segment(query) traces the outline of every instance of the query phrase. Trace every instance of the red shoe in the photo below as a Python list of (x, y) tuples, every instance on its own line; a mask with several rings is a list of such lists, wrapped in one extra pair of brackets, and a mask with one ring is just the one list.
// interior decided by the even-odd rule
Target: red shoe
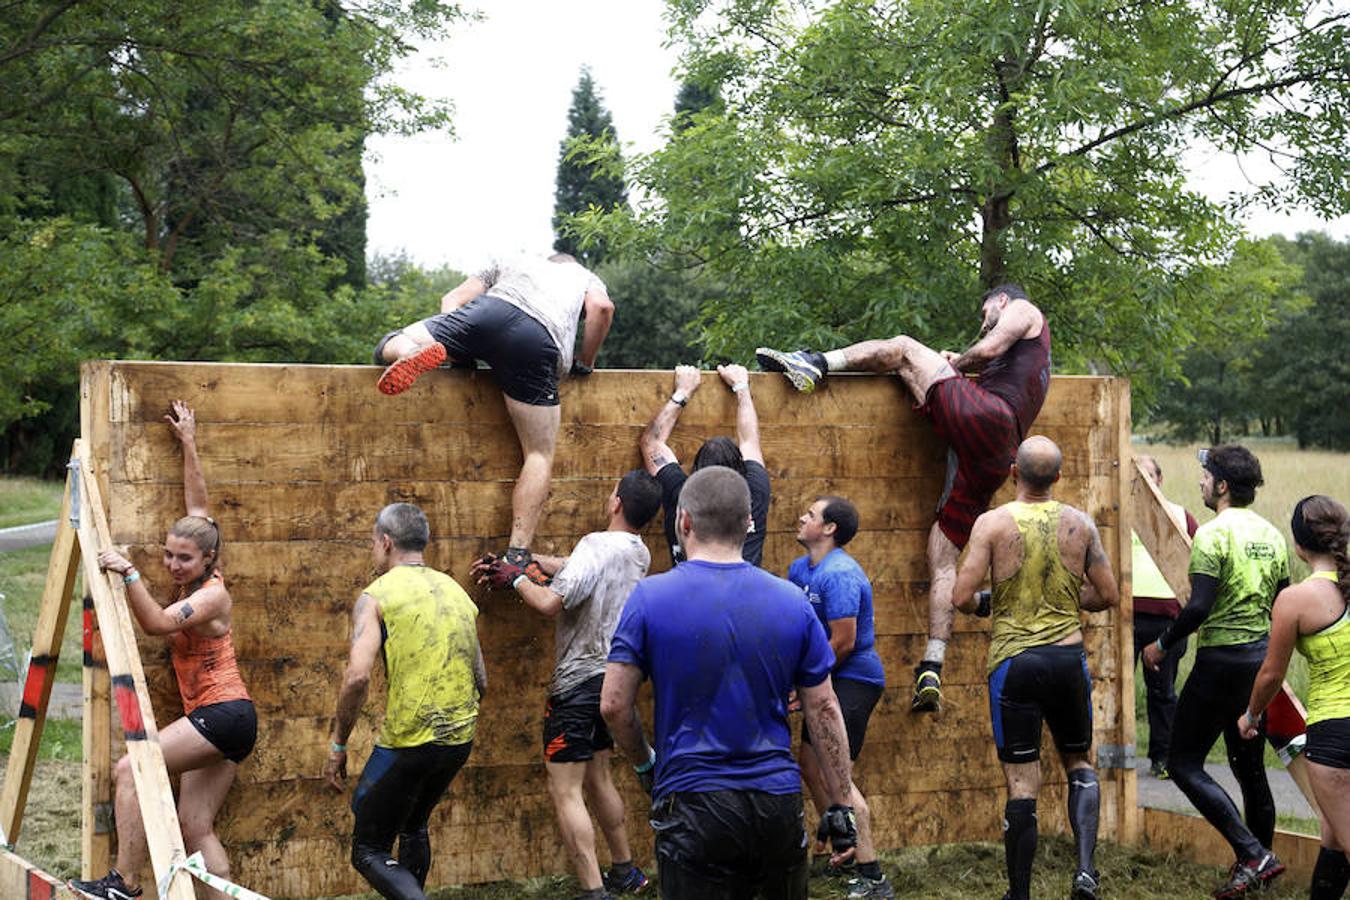
[(377, 383), (379, 391), (387, 395), (396, 395), (408, 390), (419, 377), (443, 364), (447, 356), (445, 347), (439, 343), (432, 343), (398, 359), (387, 367)]

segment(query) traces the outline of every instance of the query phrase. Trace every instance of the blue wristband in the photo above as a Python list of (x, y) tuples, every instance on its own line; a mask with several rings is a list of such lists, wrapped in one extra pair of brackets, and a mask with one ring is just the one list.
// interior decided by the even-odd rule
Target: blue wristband
[(132, 568), (129, 572), (122, 577), (123, 583), (128, 586), (141, 579), (141, 576), (138, 570)]

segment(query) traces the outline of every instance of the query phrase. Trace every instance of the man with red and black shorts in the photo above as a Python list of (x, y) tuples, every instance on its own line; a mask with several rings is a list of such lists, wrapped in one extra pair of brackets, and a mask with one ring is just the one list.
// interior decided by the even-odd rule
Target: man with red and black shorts
[[(993, 496), (1006, 479), (1018, 446), (1039, 413), (1049, 386), (1050, 330), (1044, 315), (1017, 284), (1002, 284), (983, 294), (982, 304), (983, 323), (979, 339), (966, 352), (936, 351), (905, 335), (869, 341), (826, 352), (759, 349), (755, 353), (763, 369), (783, 372), (798, 390), (809, 393), (831, 371), (895, 372), (902, 378), (920, 410), (949, 445), (947, 476), (927, 550), (930, 578), (928, 644), (917, 668), (912, 710), (937, 711), (941, 705), (940, 673), (953, 624), (952, 596), (957, 560), (968, 539), (975, 519), (988, 509)], [(978, 383), (963, 376), (979, 371)]]
[[(633, 470), (625, 475), (605, 502), (608, 529), (585, 535), (567, 558), (539, 556), (535, 560), (553, 578), (548, 586), (533, 583), (519, 568), (501, 560), (481, 561), (474, 567), (481, 579), (500, 587), (514, 587), (525, 604), (556, 621), (556, 662), (545, 713), (543, 740), (548, 784), (562, 834), (583, 891), (578, 900), (600, 900), (612, 894), (640, 892), (649, 879), (633, 863), (626, 830), (624, 804), (611, 778), (610, 765), (614, 743), (600, 710), (600, 696), (613, 634), (630, 593), (648, 571), (651, 556), (639, 533), (661, 506), (661, 487), (647, 471)], [(607, 842), (613, 862), (608, 872), (600, 872), (590, 812), (594, 813)], [(650, 771), (650, 764), (639, 771), (639, 780)]]
[[(406, 391), (422, 375), (437, 368), (449, 358), (454, 364), (473, 367), (478, 359), (487, 363), (504, 396), (506, 409), (516, 431), (524, 459), (512, 496), (512, 525), (504, 558), (519, 566), (539, 584), (546, 580), (527, 552), (550, 491), (550, 479), (560, 421), (558, 387), (561, 374), (589, 375), (612, 321), (614, 308), (603, 283), (571, 256), (559, 253), (549, 257), (518, 256), (497, 261), (441, 298), (441, 313), (383, 337), (375, 349), (376, 364), (388, 364), (377, 385), (380, 391), (391, 396)], [(579, 315), (585, 322), (581, 347), (573, 361)]]

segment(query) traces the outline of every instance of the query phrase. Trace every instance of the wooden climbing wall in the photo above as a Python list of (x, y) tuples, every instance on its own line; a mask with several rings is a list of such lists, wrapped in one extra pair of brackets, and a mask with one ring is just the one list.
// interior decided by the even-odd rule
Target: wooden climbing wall
[[(472, 559), (504, 544), (520, 453), (498, 392), (487, 373), (437, 372), (397, 399), (377, 394), (373, 367), (97, 362), (84, 367), (82, 424), (107, 501), (114, 540), (127, 544), (157, 597), (170, 589), (158, 559), (163, 534), (182, 510), (181, 457), (163, 418), (174, 398), (195, 406), (202, 463), (225, 540), (224, 571), (234, 599), (234, 638), (246, 682), (259, 707), (260, 738), (217, 822), (238, 882), (274, 897), (327, 896), (366, 889), (348, 862), (349, 802), (319, 782), (337, 686), (345, 663), (351, 603), (372, 576), (368, 542), (375, 513), (389, 501), (415, 502), (428, 513), (434, 538), (427, 560), (465, 582)], [(781, 575), (797, 554), (796, 519), (816, 496), (829, 491), (855, 500), (862, 527), (849, 548), (874, 581), (877, 641), (890, 684), (874, 715), (856, 777), (870, 802), (880, 847), (998, 839), (1005, 793), (990, 734), (985, 673), (988, 622), (960, 616), (944, 673), (945, 710), (937, 716), (908, 713), (911, 670), (925, 646), (927, 582), (924, 546), (943, 481), (946, 452), (893, 377), (837, 376), (812, 396), (797, 395), (779, 376), (751, 376), (773, 490), (765, 566)], [(567, 871), (546, 789), (539, 734), (553, 647), (550, 623), (506, 595), (468, 587), (481, 609), (479, 624), (491, 682), (472, 757), (432, 819), (433, 864), (429, 885), (509, 879)], [(583, 533), (603, 525), (602, 504), (618, 476), (639, 464), (638, 435), (672, 388), (669, 372), (610, 372), (562, 387), (562, 430), (551, 498), (535, 549), (564, 554)], [(1121, 579), (1128, 579), (1129, 533), (1119, 527), (1128, 493), (1129, 384), (1107, 378), (1055, 377), (1035, 431), (1057, 440), (1066, 456), (1058, 497), (1094, 515)], [(1095, 745), (1102, 751), (1102, 836), (1132, 842), (1139, 836), (1133, 768), (1119, 768), (1134, 740), (1129, 589), (1120, 610), (1084, 617), (1094, 689)], [(686, 464), (703, 438), (734, 433), (734, 398), (711, 372), (683, 414), (670, 444)], [(140, 647), (161, 727), (181, 713), (163, 639), (142, 637)], [(1049, 830), (1065, 829), (1065, 782), (1047, 738), (1040, 822)], [(651, 861), (646, 807), (630, 774), (619, 768), (638, 862)], [(382, 687), (378, 685), (351, 742), (354, 767), (366, 759), (382, 705)], [(655, 572), (669, 567), (668, 554), (655, 521), (646, 533)]]

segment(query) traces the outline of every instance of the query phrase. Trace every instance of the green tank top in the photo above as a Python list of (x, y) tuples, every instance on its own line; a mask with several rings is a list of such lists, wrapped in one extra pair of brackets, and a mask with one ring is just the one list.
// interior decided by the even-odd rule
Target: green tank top
[[(1296, 647), (1309, 663), (1309, 680), (1307, 714), (1307, 725), (1325, 720), (1350, 717), (1350, 608), (1346, 608), (1336, 621), (1317, 632), (1297, 637)], [(1336, 572), (1318, 572), (1309, 577), (1338, 581)]]
[(1193, 541), (1189, 574), (1204, 574), (1215, 578), (1219, 583), (1216, 601), (1210, 613), (1198, 629), (1198, 647), (1239, 645), (1259, 640), (1269, 635), (1271, 611), (1277, 585), (1290, 577), (1285, 539), (1274, 526), (1247, 508), (1229, 507), (1198, 529)]
[(1017, 571), (1010, 577), (994, 584), (992, 591), (992, 629), (988, 665), (990, 673), (1004, 660), (1034, 647), (1056, 643), (1080, 628), (1079, 595), (1082, 578), (1070, 572), (1061, 559), (1058, 536), (1062, 505), (1055, 501), (1031, 504), (1014, 501), (1004, 507), (1013, 517), (1022, 538), (1023, 560)]
[(474, 738), (478, 705), (473, 669), (478, 646), (476, 628), (477, 608), (453, 578), (426, 566), (399, 565), (377, 579), (364, 591), (379, 602), (385, 636), (383, 648), (388, 684), (386, 714), (376, 745), (393, 749), (433, 743), (444, 745), (464, 744)]

